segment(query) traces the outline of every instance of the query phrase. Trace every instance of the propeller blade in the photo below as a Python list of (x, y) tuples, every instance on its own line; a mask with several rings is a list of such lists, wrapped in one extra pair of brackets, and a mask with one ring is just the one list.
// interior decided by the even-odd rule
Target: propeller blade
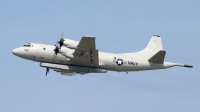
[(62, 37), (58, 43), (60, 44), (60, 47), (62, 47), (62, 45), (63, 45), (65, 40), (64, 40)]
[(54, 50), (56, 55), (59, 53), (60, 49), (57, 45)]
[(53, 61), (54, 62), (56, 55), (54, 52)]
[(64, 36), (64, 33), (62, 31), (61, 38)]
[[(53, 50), (54, 52), (53, 63), (54, 61), (54, 60), (57, 55), (60, 51), (61, 46), (62, 48), (63, 43), (65, 40), (63, 38), (63, 34), (62, 32), (60, 41), (58, 41), (55, 45), (55, 49)], [(58, 46), (59, 43), (60, 46)]]
[(54, 60), (57, 55), (60, 51), (60, 47), (58, 45), (59, 42), (57, 42), (55, 46), (55, 49), (53, 50), (54, 52), (53, 63), (54, 61)]
[(65, 40), (63, 38), (64, 33), (62, 33), (61, 36), (60, 42), (59, 40), (58, 42), (60, 45), (61, 48)]
[(48, 68), (46, 68), (46, 77), (47, 75), (48, 74), (50, 69)]

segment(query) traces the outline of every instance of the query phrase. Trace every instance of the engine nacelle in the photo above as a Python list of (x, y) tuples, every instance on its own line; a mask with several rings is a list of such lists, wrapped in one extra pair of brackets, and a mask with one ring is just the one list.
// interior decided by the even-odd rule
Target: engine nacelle
[(64, 39), (63, 45), (67, 47), (67, 48), (76, 49), (79, 43), (80, 42), (69, 39)]
[(65, 47), (62, 47), (59, 52), (61, 54), (67, 58), (73, 58), (74, 56), (73, 57), (74, 49), (70, 49)]

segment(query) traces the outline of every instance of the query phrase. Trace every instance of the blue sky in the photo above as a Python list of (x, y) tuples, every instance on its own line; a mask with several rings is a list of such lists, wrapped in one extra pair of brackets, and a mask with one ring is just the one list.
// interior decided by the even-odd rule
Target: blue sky
[[(169, 1), (161, 1), (157, 0), (145, 1), (137, 1), (131, 0), (121, 1), (117, 0), (103, 1), (93, 1), (87, 0), (83, 1), (61, 0), (57, 1), (49, 0), (37, 0), (33, 1), (21, 0), (14, 1), (5, 0), (1, 0), (0, 5), (0, 17), (1, 57), (0, 59), (1, 63), (0, 68), (1, 72), (0, 77), (0, 112), (41, 112), (45, 111), (54, 112), (56, 111), (61, 112), (78, 112), (82, 111), (89, 112), (131, 112), (135, 111), (140, 112), (152, 112), (159, 111), (168, 112), (170, 111), (175, 112), (179, 111), (186, 112), (198, 112), (200, 109), (200, 91), (199, 60), (200, 55), (199, 51), (200, 33), (200, 1), (196, 0), (190, 1), (183, 0)], [(83, 35), (87, 35), (96, 36), (96, 44), (98, 49), (102, 51), (118, 53), (139, 51), (145, 47), (153, 34), (158, 34), (162, 37), (164, 49), (167, 51), (165, 61), (190, 64), (195, 67), (191, 69), (178, 67), (163, 70), (134, 72), (128, 74), (113, 72), (109, 72), (106, 74), (96, 74), (78, 75), (71, 77), (63, 76), (51, 70), (47, 77), (45, 75), (45, 68), (41, 68), (38, 63), (22, 59), (17, 57), (12, 54), (13, 49), (29, 42), (34, 42), (54, 45), (60, 38), (61, 32), (64, 32), (64, 37), (76, 40), (80, 40)]]

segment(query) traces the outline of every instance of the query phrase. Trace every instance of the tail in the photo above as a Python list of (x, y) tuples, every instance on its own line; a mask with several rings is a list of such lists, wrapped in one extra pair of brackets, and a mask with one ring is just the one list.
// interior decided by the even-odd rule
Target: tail
[(133, 55), (139, 58), (145, 59), (149, 61), (150, 62), (157, 63), (159, 66), (159, 64), (163, 64), (163, 67), (167, 68), (175, 66), (179, 66), (184, 67), (193, 68), (193, 66), (192, 65), (180, 64), (176, 63), (164, 62), (164, 58), (165, 58), (166, 51), (163, 50), (162, 44), (162, 40), (159, 35), (153, 35), (153, 36), (148, 44), (146, 48), (138, 52), (132, 53), (127, 53), (123, 54), (126, 55), (133, 56)]
[(152, 55), (151, 56), (155, 54), (161, 50), (163, 50), (162, 43), (162, 41), (159, 35), (153, 35), (153, 36), (147, 46), (143, 51), (144, 52), (151, 53), (148, 55)]
[(166, 52), (167, 51), (163, 51), (162, 40), (159, 35), (153, 35), (153, 36), (145, 49), (141, 51), (141, 52), (144, 57), (145, 58), (149, 60), (147, 61), (158, 63), (163, 63), (164, 61), (165, 56)]
[(145, 49), (135, 53), (126, 53), (126, 55), (132, 55), (143, 58), (144, 59), (146, 59), (152, 62), (163, 63), (165, 55), (165, 53), (167, 52), (163, 51), (162, 42), (162, 40), (159, 35), (153, 35), (153, 36)]

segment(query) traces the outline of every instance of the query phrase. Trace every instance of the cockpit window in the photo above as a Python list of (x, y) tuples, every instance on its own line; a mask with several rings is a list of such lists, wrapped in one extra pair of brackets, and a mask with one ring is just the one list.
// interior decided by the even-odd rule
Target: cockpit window
[(22, 47), (32, 47), (31, 44), (32, 43), (27, 43), (29, 44), (26, 44)]

